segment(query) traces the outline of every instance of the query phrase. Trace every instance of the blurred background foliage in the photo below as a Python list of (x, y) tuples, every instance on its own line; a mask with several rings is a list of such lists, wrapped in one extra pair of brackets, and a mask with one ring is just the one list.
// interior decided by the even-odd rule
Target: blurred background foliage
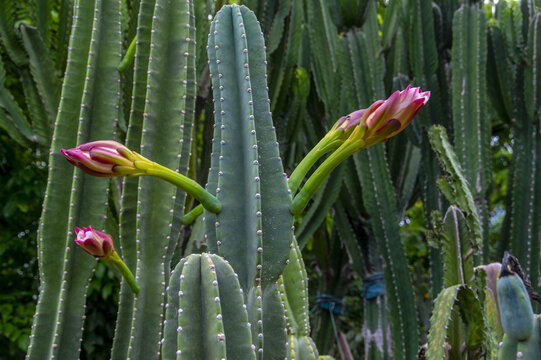
[[(510, 219), (512, 174), (524, 149), (519, 147), (521, 118), (516, 109), (522, 106), (513, 83), (528, 67), (527, 52), (529, 22), (536, 14), (537, 1), (403, 0), (240, 0), (257, 13), (266, 37), (271, 105), (286, 170), (288, 174), (338, 117), (413, 83), (433, 92), (429, 105), (410, 128), (387, 144), (385, 154), (373, 152), (387, 163), (394, 190), (398, 194), (397, 211), (401, 243), (415, 294), (420, 343), (426, 342), (432, 303), (442, 286), (433, 274), (441, 274), (441, 249), (427, 241), (426, 231), (431, 229), (430, 212), (436, 209), (444, 212), (449, 203), (440, 195), (430, 195), (440, 171), (430, 172), (438, 165), (423, 133), (430, 123), (443, 123), (458, 141), (469, 133), (457, 123), (452, 94), (453, 53), (465, 55), (451, 45), (460, 32), (453, 30), (453, 16), (462, 6), (484, 10), (488, 32), (480, 43), (488, 42), (488, 50), (472, 44), (473, 52), (479, 51), (483, 62), (473, 74), (487, 74), (482, 80), (476, 109), (488, 123), (484, 133), (488, 139), (483, 171), (489, 175), (472, 189), (483, 217), (485, 260), (496, 261), (505, 249), (520, 243), (506, 238), (514, 221)], [(47, 158), (66, 60), (73, 1), (0, 0), (0, 211), (0, 344), (4, 350), (0, 358), (13, 359), (24, 358), (39, 288), (36, 252), (36, 234), (47, 175)], [(310, 276), (311, 301), (315, 339), (320, 352), (359, 359), (371, 348), (366, 341), (368, 314), (387, 309), (386, 303), (372, 304), (366, 301), (366, 277), (381, 272), (389, 255), (382, 254), (371, 210), (365, 205), (368, 189), (360, 168), (361, 157), (344, 165), (328, 180), (304, 215), (296, 232)], [(99, 261), (88, 290), (86, 323), (81, 359), (109, 359), (120, 285), (114, 272)], [(190, 174), (204, 185), (209, 159), (212, 130), (212, 106), (204, 48), (209, 20), (225, 1), (200, 0), (195, 2), (198, 22), (198, 94), (195, 124), (197, 131)], [(122, 0), (124, 49), (132, 42), (137, 20), (138, 0)], [(127, 104), (118, 124), (118, 140), (124, 139), (131, 92), (131, 68), (123, 74), (123, 96)], [(201, 239), (196, 227), (184, 229), (183, 253), (200, 252)], [(117, 227), (117, 201), (110, 201), (110, 229)], [(352, 69), (368, 69), (360, 74), (363, 81), (347, 76)], [(539, 234), (535, 232), (529, 240), (539, 252)], [(347, 238), (358, 244), (359, 253), (353, 252)], [(536, 162), (526, 154), (526, 167)], [(379, 321), (391, 321), (380, 312)], [(416, 161), (405, 163), (405, 154)], [(541, 182), (529, 183), (530, 191)]]

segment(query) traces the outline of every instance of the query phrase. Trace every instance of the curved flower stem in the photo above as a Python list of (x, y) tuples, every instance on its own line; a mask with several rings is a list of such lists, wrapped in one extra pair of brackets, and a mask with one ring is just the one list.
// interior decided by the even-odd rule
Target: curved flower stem
[(288, 180), (288, 186), (291, 192), (291, 195), (294, 196), (302, 181), (308, 172), (319, 159), (325, 154), (339, 146), (342, 142), (338, 139), (342, 132), (343, 131), (334, 131), (328, 133), (325, 137), (320, 140), (318, 144), (311, 149), (309, 153), (305, 156), (292, 173)]
[(314, 172), (307, 181), (304, 186), (300, 191), (293, 199), (290, 210), (293, 215), (298, 215), (303, 211), (309, 201), (317, 191), (325, 180), (336, 167), (352, 154), (347, 143), (343, 143), (345, 144), (342, 146), (329, 156)]
[(204, 208), (213, 213), (219, 213), (221, 209), (221, 203), (218, 199), (203, 188), (203, 187), (193, 180), (181, 174), (155, 163), (154, 163), (146, 169), (146, 175), (154, 176), (162, 179), (176, 186), (198, 200)]
[(192, 224), (203, 212), (203, 208), (202, 203), (183, 216), (182, 223), (182, 224), (186, 226)]
[(103, 259), (113, 264), (118, 270), (132, 291), (137, 295), (140, 289), (132, 273), (117, 253), (113, 250), (111, 254), (107, 257)]
[(123, 72), (127, 70), (133, 61), (136, 49), (137, 38), (137, 34), (133, 39), (128, 48), (126, 53), (122, 59), (118, 67), (118, 72)]

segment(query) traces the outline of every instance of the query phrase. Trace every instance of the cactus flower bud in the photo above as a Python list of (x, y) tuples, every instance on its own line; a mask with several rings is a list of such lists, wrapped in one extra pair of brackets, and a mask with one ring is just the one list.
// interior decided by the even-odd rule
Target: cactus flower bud
[(89, 226), (90, 227), (81, 229), (75, 226), (76, 237), (75, 242), (87, 253), (97, 258), (101, 258), (114, 266), (119, 272), (133, 292), (137, 295), (140, 289), (132, 273), (115, 250), (114, 250), (112, 238), (110, 235), (96, 230)]
[[(350, 119), (346, 127), (356, 126), (349, 139), (359, 145), (358, 150), (384, 141), (405, 129), (429, 99), (430, 95), (429, 90), (423, 93), (419, 87), (412, 88), (409, 86), (404, 90), (395, 92), (385, 101), (379, 100), (374, 103), (366, 110), (359, 110), (347, 115)], [(360, 118), (358, 114), (362, 111)]]
[(62, 148), (60, 151), (71, 164), (81, 169), (90, 175), (102, 177), (127, 176), (133, 176), (144, 175), (144, 171), (136, 167), (136, 161), (146, 160), (138, 154), (133, 152), (123, 145), (115, 141), (95, 141), (82, 144), (75, 148), (66, 150)]
[(77, 237), (75, 241), (81, 248), (91, 255), (100, 258), (106, 258), (110, 256), (113, 251), (114, 253), (113, 242), (111, 236), (109, 235), (94, 229), (90, 226), (86, 228), (81, 229), (75, 226), (75, 230)]
[(336, 149), (316, 170), (307, 181), (301, 191), (294, 197), (290, 210), (295, 215), (300, 213), (333, 169), (350, 156), (363, 149), (382, 142), (402, 131), (413, 119), (430, 98), (430, 91), (422, 92), (419, 87), (412, 88), (409, 86), (402, 91), (395, 91), (386, 101), (380, 100), (376, 101), (367, 109), (357, 110), (339, 119), (328, 133), (301, 162), (291, 176), (288, 184), (292, 195), (297, 190), (302, 180), (309, 170), (321, 156), (330, 151)]

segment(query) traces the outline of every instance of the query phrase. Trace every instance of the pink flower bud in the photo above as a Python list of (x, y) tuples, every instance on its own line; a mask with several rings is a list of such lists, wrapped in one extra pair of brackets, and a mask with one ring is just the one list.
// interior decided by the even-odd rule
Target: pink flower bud
[(77, 237), (75, 241), (81, 248), (91, 255), (97, 257), (102, 258), (106, 258), (114, 252), (113, 243), (111, 236), (107, 234), (94, 229), (90, 226), (86, 228), (81, 229), (75, 226), (75, 230)]
[(366, 128), (362, 132), (362, 138), (366, 143), (365, 147), (384, 141), (402, 131), (413, 119), (430, 98), (430, 91), (422, 92), (419, 87), (411, 88), (409, 85), (405, 90), (394, 92), (387, 100), (383, 101), (379, 100), (370, 106), (368, 110), (364, 111), (361, 119), (357, 122)]
[(126, 176), (132, 176), (143, 175), (144, 172), (136, 168), (135, 161), (144, 158), (130, 150), (126, 146), (114, 141), (95, 141), (82, 144), (75, 148), (66, 150), (62, 148), (60, 151), (72, 165), (76, 166), (88, 174), (101, 177)]

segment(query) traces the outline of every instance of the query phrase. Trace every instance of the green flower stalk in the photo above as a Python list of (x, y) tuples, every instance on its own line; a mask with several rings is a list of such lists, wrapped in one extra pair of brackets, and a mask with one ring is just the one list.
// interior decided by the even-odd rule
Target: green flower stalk
[(200, 201), (203, 206), (208, 210), (214, 213), (218, 213), (221, 209), (221, 204), (217, 198), (208, 192), (195, 181), (185, 176), (149, 160), (137, 153), (128, 149), (126, 146), (114, 141), (95, 141), (82, 144), (75, 148), (66, 150), (62, 148), (60, 151), (71, 164), (79, 168), (90, 175), (101, 177), (136, 176), (154, 176), (160, 178), (173, 184)]
[(409, 86), (404, 90), (394, 92), (386, 101), (378, 100), (367, 109), (358, 110), (340, 119), (314, 149), (302, 161), (289, 179), (289, 189), (294, 193), (307, 172), (320, 157), (333, 149), (337, 148), (316, 170), (310, 177), (302, 189), (294, 198), (290, 208), (293, 215), (301, 213), (310, 199), (333, 170), (348, 157), (357, 152), (368, 147), (382, 142), (402, 131), (413, 119), (430, 98), (430, 91), (422, 92), (419, 87), (413, 88)]
[(115, 266), (125, 280), (132, 291), (136, 294), (138, 294), (140, 289), (132, 273), (114, 249), (112, 239), (110, 235), (94, 229), (90, 226), (82, 229), (75, 227), (76, 237), (75, 241), (84, 251), (97, 258), (101, 258)]

